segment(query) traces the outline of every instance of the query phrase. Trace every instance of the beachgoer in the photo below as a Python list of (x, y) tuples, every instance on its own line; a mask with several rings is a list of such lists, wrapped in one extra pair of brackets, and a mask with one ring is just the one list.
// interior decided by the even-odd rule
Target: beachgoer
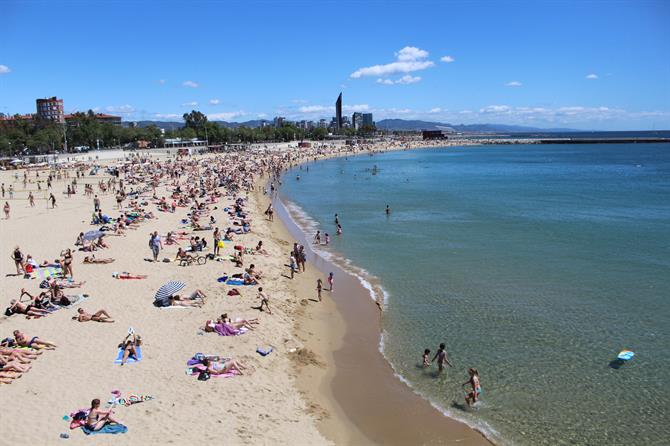
[(93, 431), (98, 431), (108, 424), (112, 423), (119, 424), (112, 416), (113, 412), (112, 409), (104, 410), (99, 408), (100, 404), (100, 399), (93, 399), (91, 403), (91, 407), (87, 418), (85, 426), (88, 430)]
[(137, 358), (137, 354), (136, 347), (141, 345), (141, 338), (131, 329), (128, 334), (121, 343), (118, 347), (123, 349), (123, 353), (121, 363), (122, 367), (131, 355), (135, 358)]
[(269, 298), (264, 292), (263, 294), (263, 289), (264, 288), (260, 287), (258, 289), (258, 293), (257, 297), (258, 297), (260, 301), (260, 305), (257, 307), (252, 307), (253, 309), (257, 309), (261, 311), (261, 312), (265, 310), (263, 309), (266, 308), (271, 316), (272, 312), (269, 306)]
[(441, 373), (443, 370), (445, 363), (452, 367), (453, 366), (448, 359), (448, 356), (446, 351), (446, 347), (445, 343), (441, 343), (436, 354), (433, 358), (431, 362), (434, 362), (437, 358), (438, 371)]
[(25, 273), (24, 257), (18, 246), (16, 246), (15, 249), (12, 254), (12, 259), (14, 260), (16, 268), (17, 274), (18, 275)]
[(72, 253), (70, 248), (66, 249), (63, 255), (63, 262), (62, 260), (63, 268), (63, 272), (64, 276), (68, 275), (68, 273), (72, 279), (73, 277), (73, 271), (72, 267), (73, 259)]
[(9, 204), (8, 201), (6, 201), (4, 207), (5, 218), (8, 219), (10, 218), (10, 209), (11, 209)]
[(149, 245), (152, 251), (153, 257), (153, 261), (156, 262), (158, 261), (158, 257), (160, 250), (164, 248), (163, 247), (161, 239), (157, 231), (154, 231), (150, 238)]
[(316, 289), (317, 289), (318, 300), (321, 301), (322, 299), (322, 289), (323, 287), (322, 280), (323, 279), (319, 278), (317, 280), (317, 285)]
[(462, 386), (471, 385), (471, 390), (465, 397), (465, 402), (470, 406), (477, 402), (478, 399), (482, 392), (479, 375), (477, 369), (471, 367), (468, 371), (470, 378)]
[(27, 347), (32, 348), (37, 350), (42, 349), (54, 350), (56, 348), (56, 344), (52, 342), (42, 340), (37, 337), (34, 337), (29, 340), (25, 334), (18, 330), (16, 330), (12, 333), (17, 344), (22, 347)]
[(327, 280), (329, 284), (329, 291), (332, 292), (334, 288), (334, 275), (331, 271), (328, 276)]
[(290, 253), (289, 266), (291, 274), (291, 277), (289, 278), (293, 279), (294, 277), (294, 275), (297, 269), (297, 265), (295, 257), (293, 253)]
[(314, 244), (321, 244), (321, 235), (320, 230), (317, 230), (317, 231), (314, 237)]
[(115, 321), (111, 317), (106, 310), (102, 309), (93, 314), (88, 313), (82, 308), (78, 308), (77, 311), (78, 315), (71, 318), (80, 322), (86, 322), (91, 321), (107, 323), (112, 323)]
[(430, 357), (431, 350), (429, 349), (425, 349), (422, 358), (422, 367), (424, 367), (425, 368), (430, 366)]
[(212, 375), (219, 375), (228, 373), (234, 371), (243, 376), (243, 371), (247, 367), (237, 361), (233, 359), (228, 359), (221, 363), (210, 361), (209, 357), (202, 360), (202, 364), (206, 367), (206, 371)]
[(385, 210), (386, 215), (390, 215), (391, 211), (391, 210), (388, 204), (387, 203)]
[[(269, 221), (273, 221), (273, 208), (272, 203), (270, 203), (267, 208), (265, 212), (265, 215), (267, 215)], [(272, 188), (274, 191), (274, 186)]]

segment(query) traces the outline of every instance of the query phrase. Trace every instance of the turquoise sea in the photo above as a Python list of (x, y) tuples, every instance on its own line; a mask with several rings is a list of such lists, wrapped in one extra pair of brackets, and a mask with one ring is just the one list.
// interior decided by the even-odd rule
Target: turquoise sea
[[(323, 254), (353, 271), (380, 296), (385, 295), (382, 351), (402, 379), (446, 413), (481, 429), (499, 443), (521, 445), (667, 445), (670, 438), (670, 197), (670, 144), (587, 144), (583, 145), (501, 145), (406, 151), (325, 160), (294, 169), (284, 176), (280, 194), (309, 237), (317, 228), (332, 235), (331, 246), (322, 248)], [(454, 366), (440, 377), (418, 366), (424, 347), (434, 351), (444, 341)], [(467, 380), (467, 367), (477, 367), (485, 393), (475, 409), (464, 409), (461, 384)], [(624, 347), (637, 353), (633, 360), (616, 369), (611, 362)], [(334, 213), (338, 213), (345, 233), (335, 236)], [(388, 218), (383, 210), (388, 203), (393, 211)]]

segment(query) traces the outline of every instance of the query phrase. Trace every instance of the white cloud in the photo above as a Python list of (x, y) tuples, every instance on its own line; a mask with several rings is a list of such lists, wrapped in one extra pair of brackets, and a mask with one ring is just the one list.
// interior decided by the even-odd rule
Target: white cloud
[(402, 49), (396, 53), (397, 60), (402, 61), (412, 61), (420, 59), (424, 59), (428, 57), (429, 53), (416, 47), (407, 46)]
[(446, 63), (450, 63), (455, 61), (455, 60), (452, 56), (448, 56), (448, 55), (440, 58), (441, 61)]
[(369, 105), (367, 104), (356, 104), (352, 105), (344, 105), (343, 107), (343, 111), (348, 113), (359, 112), (366, 112), (371, 111)]
[(590, 80), (594, 80), (598, 79), (598, 75), (593, 73), (586, 75), (585, 78)]
[(377, 83), (385, 85), (404, 84), (410, 84), (419, 82), (422, 78), (418, 76), (406, 75), (396, 80), (387, 79), (379, 78), (376, 81)]
[(136, 110), (133, 106), (126, 104), (127, 105), (115, 106), (109, 106), (105, 107), (105, 111), (109, 113), (114, 113), (124, 115), (133, 114)]
[(186, 102), (181, 104), (182, 107), (194, 107), (198, 105), (198, 102), (196, 101), (192, 101), (190, 102)]
[(162, 119), (167, 119), (169, 120), (181, 118), (181, 116), (177, 114), (165, 114), (155, 113), (154, 116), (155, 118)]
[(213, 121), (221, 120), (228, 121), (247, 114), (241, 110), (239, 111), (225, 112), (210, 114), (207, 115), (208, 120)]
[(433, 108), (428, 111), (428, 113), (440, 113), (442, 111), (441, 108), (437, 107), (435, 108)]
[(215, 99), (210, 99), (209, 102), (210, 105), (218, 105), (220, 104), (220, 100), (217, 98), (213, 98)]
[(334, 107), (330, 106), (314, 105), (309, 105), (311, 106), (303, 106), (299, 107), (298, 111), (302, 113), (309, 113), (307, 114), (319, 113), (332, 112), (334, 111)]
[(257, 117), (262, 119), (267, 117), (267, 114), (265, 113), (259, 113), (258, 112)]
[(480, 109), (480, 113), (505, 113), (510, 111), (510, 107), (506, 105), (491, 105)]
[(294, 99), (290, 102), (297, 104), (305, 104), (309, 102), (308, 100), (302, 99)]
[(423, 70), (428, 68), (434, 66), (434, 62), (425, 59), (430, 55), (427, 51), (414, 47), (407, 46), (396, 53), (397, 60), (391, 63), (360, 68), (350, 75), (351, 78), (360, 78), (366, 76), (386, 76), (401, 73), (408, 73)]
[(11, 72), (11, 70), (8, 66), (0, 64), (0, 74), (6, 74)]
[(191, 80), (186, 80), (188, 81), (185, 81), (181, 84), (185, 87), (193, 88), (197, 88), (201, 85), (200, 84)]
[(164, 85), (166, 82), (166, 80), (164, 79), (160, 79), (157, 81), (160, 85)]
[(510, 81), (505, 84), (505, 86), (510, 87), (521, 87), (523, 84), (521, 82), (517, 81)]

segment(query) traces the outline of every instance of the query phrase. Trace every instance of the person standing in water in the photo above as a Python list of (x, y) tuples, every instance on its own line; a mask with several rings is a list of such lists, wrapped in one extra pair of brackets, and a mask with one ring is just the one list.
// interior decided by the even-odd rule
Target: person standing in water
[(390, 206), (387, 203), (385, 210), (386, 215), (389, 216), (391, 212)]
[(321, 245), (321, 235), (320, 230), (317, 230), (317, 231), (314, 238), (314, 243), (317, 244)]
[(329, 284), (329, 291), (332, 292), (333, 290), (334, 279), (334, 275), (331, 271), (328, 276), (327, 280)]
[(433, 358), (431, 362), (434, 362), (437, 358), (438, 373), (442, 373), (445, 363), (452, 367), (454, 366), (449, 362), (445, 343), (441, 343), (436, 354)]
[(469, 368), (468, 372), (470, 379), (461, 385), (464, 386), (470, 384), (471, 390), (465, 397), (465, 401), (471, 408), (473, 404), (477, 402), (478, 399), (482, 392), (479, 375), (476, 368)]
[(337, 227), (340, 224), (339, 219), (338, 213), (335, 213), (335, 217), (334, 220)]

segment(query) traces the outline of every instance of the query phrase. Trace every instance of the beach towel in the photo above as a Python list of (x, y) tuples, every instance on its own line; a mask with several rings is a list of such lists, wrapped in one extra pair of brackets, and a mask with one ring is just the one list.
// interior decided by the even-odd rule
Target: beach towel
[(51, 267), (42, 267), (40, 268), (35, 268), (30, 275), (31, 279), (36, 279), (45, 280), (48, 278), (61, 278), (63, 271), (61, 268)]
[(228, 280), (229, 277), (226, 275), (220, 276), (222, 277), (217, 278), (217, 282), (224, 283)]
[(82, 431), (87, 435), (100, 434), (117, 434), (126, 433), (128, 429), (125, 425), (119, 424), (108, 424), (104, 426), (100, 430), (94, 431), (90, 430), (85, 426), (82, 427)]
[[(126, 359), (126, 364), (134, 363), (136, 362), (140, 362), (142, 359), (142, 354), (141, 347), (137, 346), (136, 345), (135, 349), (137, 353), (137, 358), (133, 357), (132, 355), (128, 357), (127, 361)], [(123, 355), (123, 349), (119, 347), (117, 356), (114, 362), (116, 364), (121, 364), (122, 359)]]
[(230, 279), (225, 282), (227, 285), (244, 286), (244, 280), (238, 279)]

